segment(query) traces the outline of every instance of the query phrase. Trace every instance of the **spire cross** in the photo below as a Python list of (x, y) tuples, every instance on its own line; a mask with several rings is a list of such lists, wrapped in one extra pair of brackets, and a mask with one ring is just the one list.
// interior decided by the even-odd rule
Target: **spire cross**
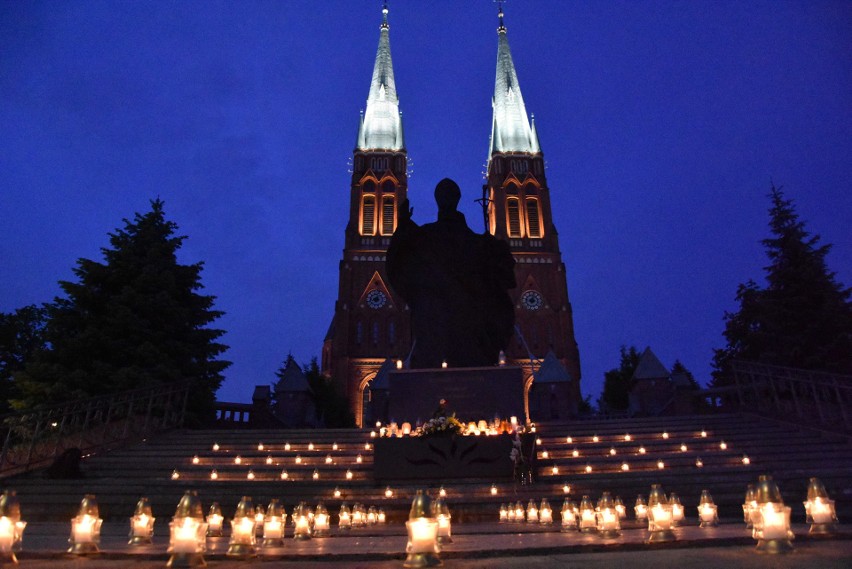
[(387, 16), (389, 9), (388, 11), (388, 6), (387, 2), (384, 2), (382, 7), (383, 21), (381, 25), (381, 29), (389, 29), (389, 26)]
[(506, 32), (506, 28), (504, 25), (503, 19), (504, 15), (503, 10), (503, 3), (508, 0), (494, 0), (498, 5), (498, 26), (497, 30), (499, 34), (501, 32)]

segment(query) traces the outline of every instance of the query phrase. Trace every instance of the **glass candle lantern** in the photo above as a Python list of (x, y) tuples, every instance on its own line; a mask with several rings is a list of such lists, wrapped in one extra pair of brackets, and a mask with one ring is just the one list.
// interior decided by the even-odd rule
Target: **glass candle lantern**
[(654, 484), (648, 499), (648, 529), (650, 533), (648, 540), (649, 543), (672, 541), (677, 539), (672, 529), (674, 524), (672, 508), (668, 501), (666, 495), (659, 484)]
[(149, 501), (147, 497), (142, 497), (137, 503), (133, 515), (130, 519), (129, 545), (146, 545), (152, 543), (154, 519)]
[(378, 518), (378, 511), (374, 506), (370, 506), (367, 510), (366, 518), (366, 522), (368, 526), (377, 524)]
[(378, 522), (378, 524), (385, 524), (387, 520), (387, 518), (386, 514), (383, 509), (379, 509), (378, 512), (377, 518)]
[(553, 522), (553, 516), (552, 509), (549, 503), (546, 499), (542, 499), (539, 506), (539, 520), (541, 524), (546, 525), (551, 525)]
[(756, 490), (757, 514), (753, 524), (753, 538), (757, 540), (756, 550), (763, 553), (785, 553), (794, 550), (791, 541), (795, 536), (790, 528), (790, 520), (791, 508), (785, 505), (777, 486), (770, 476), (763, 475), (759, 477), (759, 481)]
[(267, 508), (266, 513), (261, 523), (263, 535), (263, 547), (280, 547), (284, 545), (283, 541), (287, 514), (285, 510), (280, 504), (278, 499), (272, 499)]
[(573, 500), (565, 499), (562, 506), (561, 515), (561, 531), (572, 531), (576, 530), (578, 526), (577, 507)]
[(294, 539), (299, 540), (311, 540), (312, 534), (309, 509), (303, 501), (294, 510), (292, 515), (294, 527)]
[(823, 484), (816, 478), (810, 478), (807, 493), (807, 499), (804, 503), (806, 514), (806, 522), (811, 524), (809, 534), (830, 534), (835, 532), (836, 528), (837, 519), (834, 500), (831, 500)]
[(255, 528), (256, 536), (260, 537), (263, 533), (263, 528), (265, 517), (265, 512), (263, 507), (260, 503), (255, 507), (254, 514), (255, 524)]
[(620, 496), (616, 496), (614, 500), (614, 505), (615, 509), (618, 514), (620, 520), (626, 518), (626, 508)]
[(527, 506), (526, 513), (526, 519), (527, 523), (538, 523), (538, 508), (534, 500), (530, 499)]
[(505, 503), (500, 505), (499, 512), (499, 523), (505, 523), (509, 521), (508, 515), (509, 511)]
[(439, 498), (432, 503), (432, 513), (437, 522), (438, 526), (437, 535), (438, 543), (442, 544), (453, 543), (451, 532), (451, 513), (446, 503), (443, 499)]
[(642, 522), (646, 520), (648, 515), (647, 505), (645, 502), (644, 498), (640, 493), (637, 497), (634, 507), (634, 513), (637, 521)]
[(71, 535), (69, 542), (71, 545), (69, 552), (76, 555), (81, 555), (94, 554), (99, 552), (98, 544), (100, 540), (100, 531), (103, 520), (99, 516), (99, 510), (95, 495), (87, 494), (82, 501), (76, 517), (72, 519), (72, 524)]
[(361, 503), (357, 503), (353, 505), (352, 514), (352, 527), (356, 528), (360, 528), (366, 526), (366, 512), (364, 507)]
[(525, 510), (522, 503), (519, 501), (514, 505), (515, 517), (515, 522), (524, 522), (525, 518)]
[(597, 530), (600, 536), (606, 538), (613, 538), (620, 535), (620, 522), (618, 513), (615, 507), (615, 503), (610, 493), (605, 491), (599, 501), (596, 508), (596, 524)]
[(223, 533), (223, 527), (224, 517), (222, 513), (220, 505), (215, 501), (211, 506), (206, 519), (208, 524), (207, 535), (209, 537), (222, 537)]
[(321, 503), (319, 503), (316, 508), (316, 512), (314, 517), (313, 536), (320, 538), (330, 536), (330, 516), (325, 506)]
[(700, 522), (699, 526), (702, 528), (715, 527), (718, 523), (718, 509), (713, 500), (713, 499), (708, 490), (704, 489), (702, 492), (698, 508), (698, 514)]
[(18, 563), (15, 553), (21, 549), (23, 532), (27, 523), (21, 520), (21, 513), (19, 501), (14, 490), (6, 490), (0, 497), (0, 565), (6, 562), (14, 564)]
[(206, 542), (207, 524), (204, 519), (202, 506), (196, 492), (187, 491), (179, 502), (172, 520), (169, 525), (170, 531), (170, 538), (168, 550), (170, 557), (166, 567), (193, 567), (206, 565), (203, 554), (206, 549)]
[(339, 512), (339, 517), (338, 528), (342, 530), (347, 530), (351, 529), (352, 525), (352, 521), (350, 509), (348, 507), (345, 503), (342, 503)]
[(672, 492), (669, 496), (669, 503), (672, 508), (672, 522), (673, 527), (678, 527), (683, 520), (685, 515), (684, 508), (681, 502), (679, 497), (676, 493)]
[(589, 496), (585, 494), (582, 498), (579, 508), (579, 531), (586, 533), (594, 533), (597, 529), (597, 524), (595, 508)]
[(418, 490), (412, 504), (406, 524), (408, 539), (406, 547), (407, 556), (404, 562), (403, 567), (415, 568), (435, 566), (440, 565), (438, 538), (438, 522), (432, 515), (432, 507), (430, 499), (422, 490)]
[(753, 524), (757, 516), (757, 510), (756, 491), (753, 484), (748, 484), (742, 508), (743, 508), (744, 521), (747, 529), (753, 529)]
[(235, 514), (231, 522), (231, 537), (229, 543), (229, 547), (226, 554), (232, 557), (253, 557), (256, 553), (256, 527), (255, 510), (250, 497), (244, 496), (237, 506)]

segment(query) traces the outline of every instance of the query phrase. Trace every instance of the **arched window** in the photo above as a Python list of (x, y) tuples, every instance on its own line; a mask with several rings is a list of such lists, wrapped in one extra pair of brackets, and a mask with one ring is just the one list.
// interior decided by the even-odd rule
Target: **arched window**
[(386, 181), (382, 183), (382, 191), (385, 193), (395, 193), (396, 190), (396, 186), (392, 180), (386, 180)]
[(390, 345), (394, 345), (396, 340), (396, 336), (395, 323), (391, 319), (388, 326), (388, 337)]
[(379, 326), (378, 322), (373, 322), (372, 327), (372, 341), (373, 345), (377, 345), (379, 341)]
[(364, 195), (362, 202), (362, 217), (361, 221), (362, 225), (361, 230), (362, 235), (375, 235), (375, 196), (371, 195)]
[(381, 235), (388, 236), (393, 234), (395, 227), (395, 216), (394, 197), (391, 195), (387, 195), (382, 198), (382, 222)]
[(507, 200), (507, 208), (508, 236), (514, 238), (521, 238), (520, 208), (519, 207), (519, 201), (517, 197), (509, 197)]
[(361, 321), (356, 322), (356, 344), (361, 344), (363, 339), (363, 326)]
[(533, 238), (541, 238), (542, 236), (540, 217), (539, 202), (537, 198), (531, 197), (526, 198), (527, 228), (528, 237)]

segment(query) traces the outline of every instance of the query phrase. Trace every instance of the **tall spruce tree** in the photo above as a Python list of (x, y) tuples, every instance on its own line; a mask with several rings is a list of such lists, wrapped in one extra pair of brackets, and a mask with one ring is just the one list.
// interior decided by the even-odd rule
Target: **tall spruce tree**
[(632, 379), (641, 358), (641, 354), (637, 350), (635, 346), (628, 348), (620, 346), (620, 366), (604, 373), (604, 385), (601, 397), (598, 401), (598, 407), (600, 411), (623, 411), (629, 408), (629, 393), (633, 386)]
[(163, 202), (158, 199), (151, 202), (151, 210), (124, 222), (124, 227), (110, 234), (111, 247), (102, 249), (104, 263), (80, 258), (74, 271), (79, 281), (59, 281), (66, 297), (57, 299), (49, 306), (46, 338), (50, 345), (15, 378), (22, 397), (13, 403), (19, 410), (41, 404), (175, 382), (194, 381), (188, 409), (190, 421), (200, 422), (212, 417), (215, 394), (223, 379), (221, 372), (231, 363), (217, 359), (228, 347), (216, 341), (225, 331), (207, 327), (223, 313), (213, 309), (214, 297), (200, 294), (202, 263), (179, 265), (176, 254), (185, 237), (175, 235), (178, 226), (165, 218)]
[(770, 263), (766, 268), (766, 287), (762, 288), (752, 280), (738, 286), (736, 297), (740, 307), (737, 312), (724, 314), (726, 348), (715, 350), (713, 386), (727, 385), (732, 381), (728, 364), (733, 358), (805, 369), (852, 374), (852, 305), (850, 301), (850, 291), (835, 279), (835, 274), (828, 269), (824, 260), (832, 245), (819, 243), (819, 236), (810, 234), (796, 212), (792, 200), (785, 199), (782, 189), (773, 185), (768, 196), (772, 202), (769, 211), (771, 236), (763, 241)]

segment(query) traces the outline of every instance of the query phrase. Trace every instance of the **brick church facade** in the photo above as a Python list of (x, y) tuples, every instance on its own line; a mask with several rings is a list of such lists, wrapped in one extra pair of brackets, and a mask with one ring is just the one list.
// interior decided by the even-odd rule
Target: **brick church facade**
[[(509, 292), (515, 305), (516, 333), (506, 350), (507, 363), (523, 367), (533, 419), (566, 418), (576, 414), (581, 398), (579, 352), (574, 336), (572, 309), (568, 296), (566, 272), (551, 214), (550, 193), (544, 170), (544, 161), (534, 121), (529, 121), (511, 55), (501, 9), (498, 31), (498, 50), (489, 159), (482, 200), (490, 233), (508, 242), (516, 262), (516, 288)], [(339, 289), (332, 322), (324, 342), (321, 361), (323, 373), (332, 378), (338, 391), (345, 394), (358, 424), (366, 417), (371, 385), (385, 362), (406, 359), (412, 344), (408, 308), (389, 286), (385, 269), (386, 252), (397, 223), (398, 209), (407, 196), (407, 156), (390, 51), (388, 13), (385, 6), (367, 104), (361, 118), (352, 164), (349, 220), (346, 227), (344, 251), (339, 266)]]

